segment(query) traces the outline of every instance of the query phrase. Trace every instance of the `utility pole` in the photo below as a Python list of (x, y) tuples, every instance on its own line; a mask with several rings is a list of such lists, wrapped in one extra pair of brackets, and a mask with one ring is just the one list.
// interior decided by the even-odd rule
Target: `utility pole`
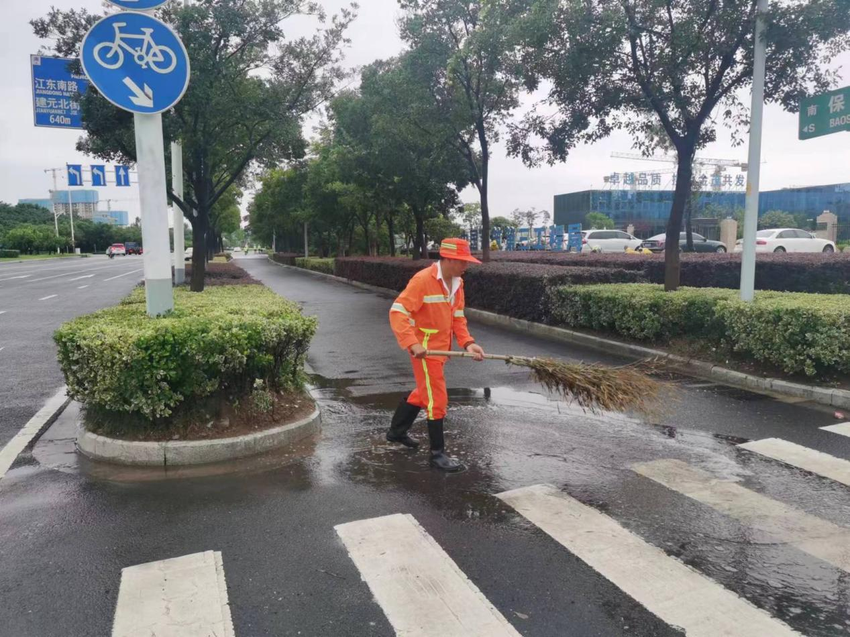
[(768, 0), (758, 0), (755, 33), (750, 137), (749, 146), (748, 173), (744, 226), (740, 297), (744, 302), (754, 301), (754, 291), (756, 256), (756, 238), (758, 223), (762, 135), (766, 66), (766, 48), (763, 38), (765, 23), (765, 15), (768, 9)]
[(70, 182), (68, 182), (67, 189), (68, 196), (69, 214), (70, 221), (71, 237), (72, 249), (76, 250), (75, 249), (75, 233), (73, 215), (73, 208), (72, 193), (71, 189)]
[[(43, 172), (51, 172), (53, 180), (53, 189), (51, 197), (52, 209), (54, 218), (55, 232), (55, 236), (59, 237), (57, 208), (56, 203), (56, 199), (58, 194), (57, 175), (56, 177), (57, 168), (47, 169)], [(59, 248), (57, 246), (57, 253), (59, 252)]]
[(304, 226), (304, 253), (305, 259), (309, 257), (308, 231), (308, 222), (305, 221)]
[[(172, 209), (172, 218), (174, 242), (174, 284), (179, 285), (185, 283), (184, 216), (182, 210), (174, 203)], [(175, 195), (184, 201), (183, 165), (182, 146), (179, 142), (172, 142), (170, 147), (171, 153), (172, 177), (172, 189)]]

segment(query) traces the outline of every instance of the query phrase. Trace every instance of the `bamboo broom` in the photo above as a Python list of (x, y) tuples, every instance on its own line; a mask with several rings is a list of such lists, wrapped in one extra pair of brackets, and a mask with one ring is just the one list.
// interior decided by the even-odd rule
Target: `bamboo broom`
[[(631, 410), (647, 412), (661, 389), (661, 384), (647, 375), (640, 367), (647, 367), (646, 363), (615, 367), (581, 363), (567, 363), (548, 358), (536, 358), (486, 354), (484, 359), (503, 361), (508, 364), (529, 368), (534, 379), (550, 391), (576, 403), (581, 407), (593, 411), (603, 410), (622, 412)], [(474, 358), (473, 354), (466, 352), (429, 350), (425, 355), (466, 358)]]

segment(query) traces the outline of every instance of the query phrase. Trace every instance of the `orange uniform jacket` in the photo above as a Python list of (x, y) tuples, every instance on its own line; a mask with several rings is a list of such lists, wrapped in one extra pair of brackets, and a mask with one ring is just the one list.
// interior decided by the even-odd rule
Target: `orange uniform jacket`
[(437, 263), (415, 274), (390, 310), (390, 324), (401, 348), (406, 349), (418, 343), (427, 349), (446, 351), (450, 349), (453, 334), (459, 346), (464, 349), (474, 341), (469, 333), (464, 312), (465, 302), (463, 280), (451, 303), (442, 281), (438, 277)]

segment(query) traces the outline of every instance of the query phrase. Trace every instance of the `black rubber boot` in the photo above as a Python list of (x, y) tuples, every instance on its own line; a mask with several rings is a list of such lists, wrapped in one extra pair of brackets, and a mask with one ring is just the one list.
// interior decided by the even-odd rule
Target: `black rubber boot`
[(420, 407), (410, 404), (406, 400), (402, 400), (397, 409), (391, 422), (391, 426), (386, 435), (386, 439), (390, 442), (399, 443), (407, 447), (414, 449), (419, 448), (419, 442), (408, 435), (408, 432), (412, 426), (421, 409)]
[(445, 472), (451, 473), (463, 471), (465, 466), (449, 456), (444, 451), (444, 423), (442, 418), (438, 420), (428, 420), (428, 429), (430, 440), (431, 454), (429, 462), (430, 466)]

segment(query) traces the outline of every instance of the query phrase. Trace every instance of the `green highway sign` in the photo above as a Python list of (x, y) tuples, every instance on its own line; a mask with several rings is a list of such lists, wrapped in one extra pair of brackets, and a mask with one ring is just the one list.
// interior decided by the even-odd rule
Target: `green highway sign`
[(850, 130), (850, 86), (837, 90), (803, 99), (800, 108), (800, 116), (799, 139), (804, 140), (839, 132)]

